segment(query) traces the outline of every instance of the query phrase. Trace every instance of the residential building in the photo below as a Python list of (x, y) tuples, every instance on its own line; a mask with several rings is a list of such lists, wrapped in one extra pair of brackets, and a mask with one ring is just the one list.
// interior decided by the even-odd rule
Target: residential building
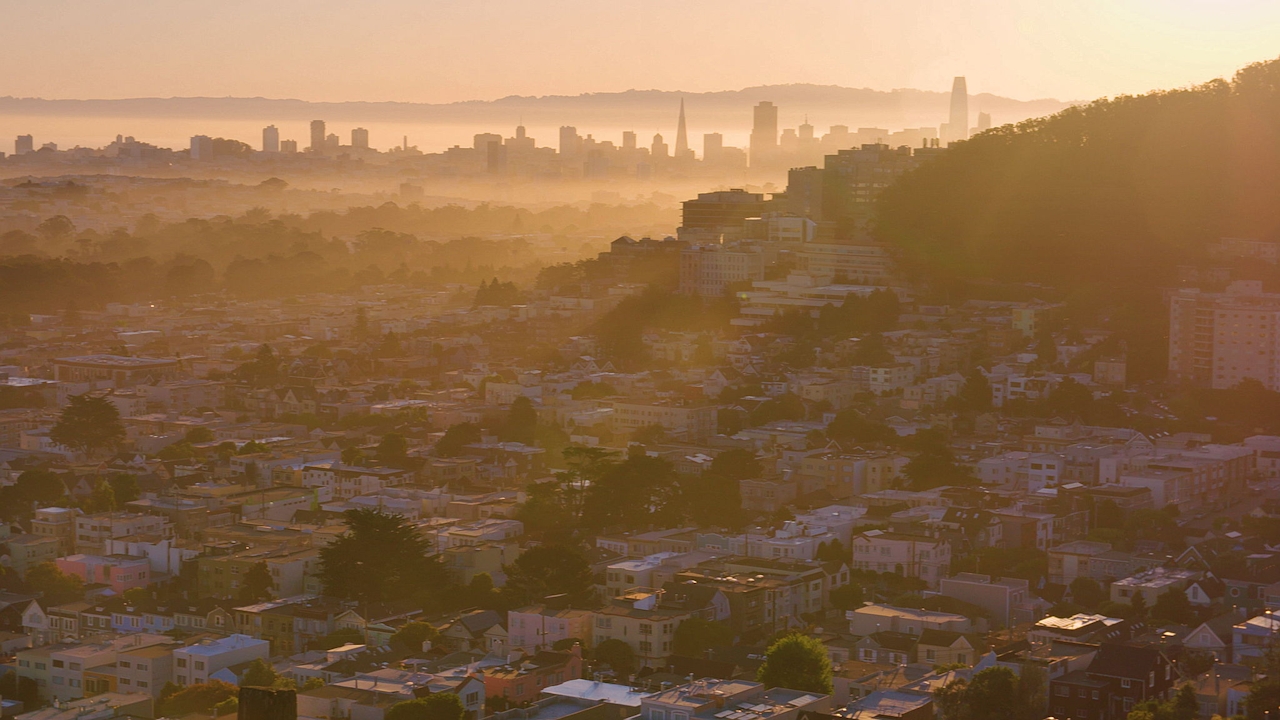
[(890, 572), (923, 580), (931, 588), (936, 589), (940, 580), (949, 574), (951, 555), (948, 541), (922, 536), (872, 530), (853, 536), (853, 569), (880, 572)]
[(203, 641), (199, 643), (175, 649), (173, 653), (174, 674), (176, 685), (183, 686), (205, 683), (218, 671), (236, 665), (258, 659), (269, 659), (270, 653), (270, 642), (241, 634), (233, 634), (224, 638)]

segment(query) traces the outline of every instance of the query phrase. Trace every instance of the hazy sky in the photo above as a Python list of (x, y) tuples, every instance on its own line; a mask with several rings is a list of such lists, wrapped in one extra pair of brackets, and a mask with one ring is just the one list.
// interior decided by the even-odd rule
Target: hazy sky
[(953, 75), (967, 75), (971, 92), (990, 92), (1017, 98), (1081, 99), (1185, 85), (1229, 74), (1246, 63), (1280, 56), (1280, 0), (359, 0), (0, 0), (0, 95), (58, 98), (109, 98), (155, 96), (255, 96), (329, 100), (393, 100), (432, 102), (647, 88), (694, 91), (734, 89), (752, 85), (803, 82), (883, 89), (906, 87), (947, 90)]

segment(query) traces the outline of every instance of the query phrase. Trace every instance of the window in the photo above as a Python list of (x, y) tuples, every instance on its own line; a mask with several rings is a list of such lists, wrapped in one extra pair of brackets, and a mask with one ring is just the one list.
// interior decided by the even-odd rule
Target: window
[(65, 668), (65, 663), (61, 660), (53, 660), (52, 663), (54, 668)]
[(120, 661), (118, 666), (125, 668), (130, 668), (132, 664), (128, 661)]
[(1055, 688), (1054, 695), (1061, 697), (1070, 697), (1070, 688), (1060, 685)]
[(178, 668), (187, 668), (187, 658), (177, 658), (176, 663)]
[(194, 661), (194, 670), (205, 670), (205, 665), (203, 661)]
[(36, 662), (35, 665), (35, 669), (38, 670), (46, 670), (48, 666), (44, 663), (40, 662)]
[(1121, 687), (1128, 690), (1131, 686), (1131, 681), (1128, 679), (1121, 679)]
[(148, 682), (146, 681), (141, 681), (141, 680), (137, 682), (137, 686), (143, 688), (149, 687), (148, 686)]

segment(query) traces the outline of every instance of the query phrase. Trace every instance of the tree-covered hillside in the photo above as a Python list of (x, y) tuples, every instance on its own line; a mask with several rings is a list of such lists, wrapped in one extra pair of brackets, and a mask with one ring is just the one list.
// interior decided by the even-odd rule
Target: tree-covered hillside
[(924, 279), (1048, 284), (1069, 293), (1085, 290), (1165, 286), (1176, 283), (1178, 265), (1204, 264), (1210, 244), (1223, 236), (1280, 240), (1280, 64), (1279, 60), (1244, 67), (1231, 81), (1217, 80), (1192, 88), (1101, 100), (1047, 117), (986, 131), (906, 176), (882, 195), (878, 225), (879, 236), (899, 247), (906, 270)]

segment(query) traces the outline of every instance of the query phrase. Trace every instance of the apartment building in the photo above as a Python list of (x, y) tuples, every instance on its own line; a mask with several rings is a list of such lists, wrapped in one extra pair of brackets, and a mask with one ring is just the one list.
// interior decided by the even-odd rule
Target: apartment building
[(228, 667), (260, 658), (266, 660), (270, 655), (270, 643), (265, 640), (256, 639), (247, 635), (234, 634), (217, 640), (210, 640), (176, 649), (173, 653), (174, 676), (176, 684), (183, 686), (205, 683), (217, 672)]
[(145, 513), (118, 511), (79, 516), (75, 520), (75, 552), (90, 554), (101, 554), (105, 552), (107, 540), (137, 535), (158, 536), (164, 538), (174, 538), (174, 530), (171, 522), (165, 517)]
[(765, 260), (763, 252), (758, 247), (747, 245), (726, 246), (717, 244), (691, 246), (681, 251), (679, 271), (679, 293), (707, 297), (722, 297), (730, 284), (764, 279)]
[(880, 572), (891, 572), (908, 577), (918, 578), (926, 582), (930, 589), (936, 589), (940, 580), (949, 574), (951, 555), (950, 544), (945, 540), (921, 536), (872, 530), (853, 536), (853, 569)]
[(647, 426), (658, 425), (671, 434), (693, 441), (703, 440), (715, 434), (717, 417), (717, 410), (715, 406), (690, 402), (664, 401), (619, 401), (613, 403), (612, 423), (616, 432), (631, 432)]
[(319, 550), (311, 548), (281, 547), (277, 548), (251, 548), (224, 554), (206, 554), (196, 558), (198, 587), (202, 597), (235, 598), (239, 593), (245, 577), (253, 567), (260, 563), (265, 564), (272, 578), (272, 592), (277, 597), (289, 597), (303, 594), (307, 586), (307, 579), (319, 574)]
[(1276, 351), (1280, 343), (1280, 294), (1263, 293), (1261, 281), (1236, 281), (1222, 293), (1208, 293), (1193, 289), (1180, 290), (1170, 298), (1169, 341), (1169, 374), (1171, 379), (1216, 389), (1230, 389), (1246, 379), (1255, 379), (1272, 391), (1280, 390), (1280, 354)]
[(537, 604), (509, 611), (507, 627), (509, 649), (530, 653), (542, 648), (549, 648), (563, 640), (578, 639), (587, 647), (592, 647), (594, 615), (591, 611), (566, 607), (553, 607), (547, 604)]
[(80, 513), (79, 509), (58, 507), (37, 508), (31, 522), (31, 534), (41, 537), (52, 537), (58, 540), (59, 556), (74, 553), (76, 534), (76, 518)]
[(87, 584), (103, 584), (109, 586), (117, 595), (121, 595), (129, 589), (149, 586), (153, 580), (149, 561), (145, 558), (122, 555), (99, 556), (78, 553), (56, 559), (56, 565), (63, 573), (77, 577)]
[(652, 590), (638, 590), (612, 599), (610, 604), (594, 613), (593, 642), (597, 644), (612, 639), (622, 640), (632, 648), (639, 666), (658, 667), (671, 655), (675, 629), (683, 621), (694, 615), (690, 610), (665, 607), (661, 604), (662, 593)]

